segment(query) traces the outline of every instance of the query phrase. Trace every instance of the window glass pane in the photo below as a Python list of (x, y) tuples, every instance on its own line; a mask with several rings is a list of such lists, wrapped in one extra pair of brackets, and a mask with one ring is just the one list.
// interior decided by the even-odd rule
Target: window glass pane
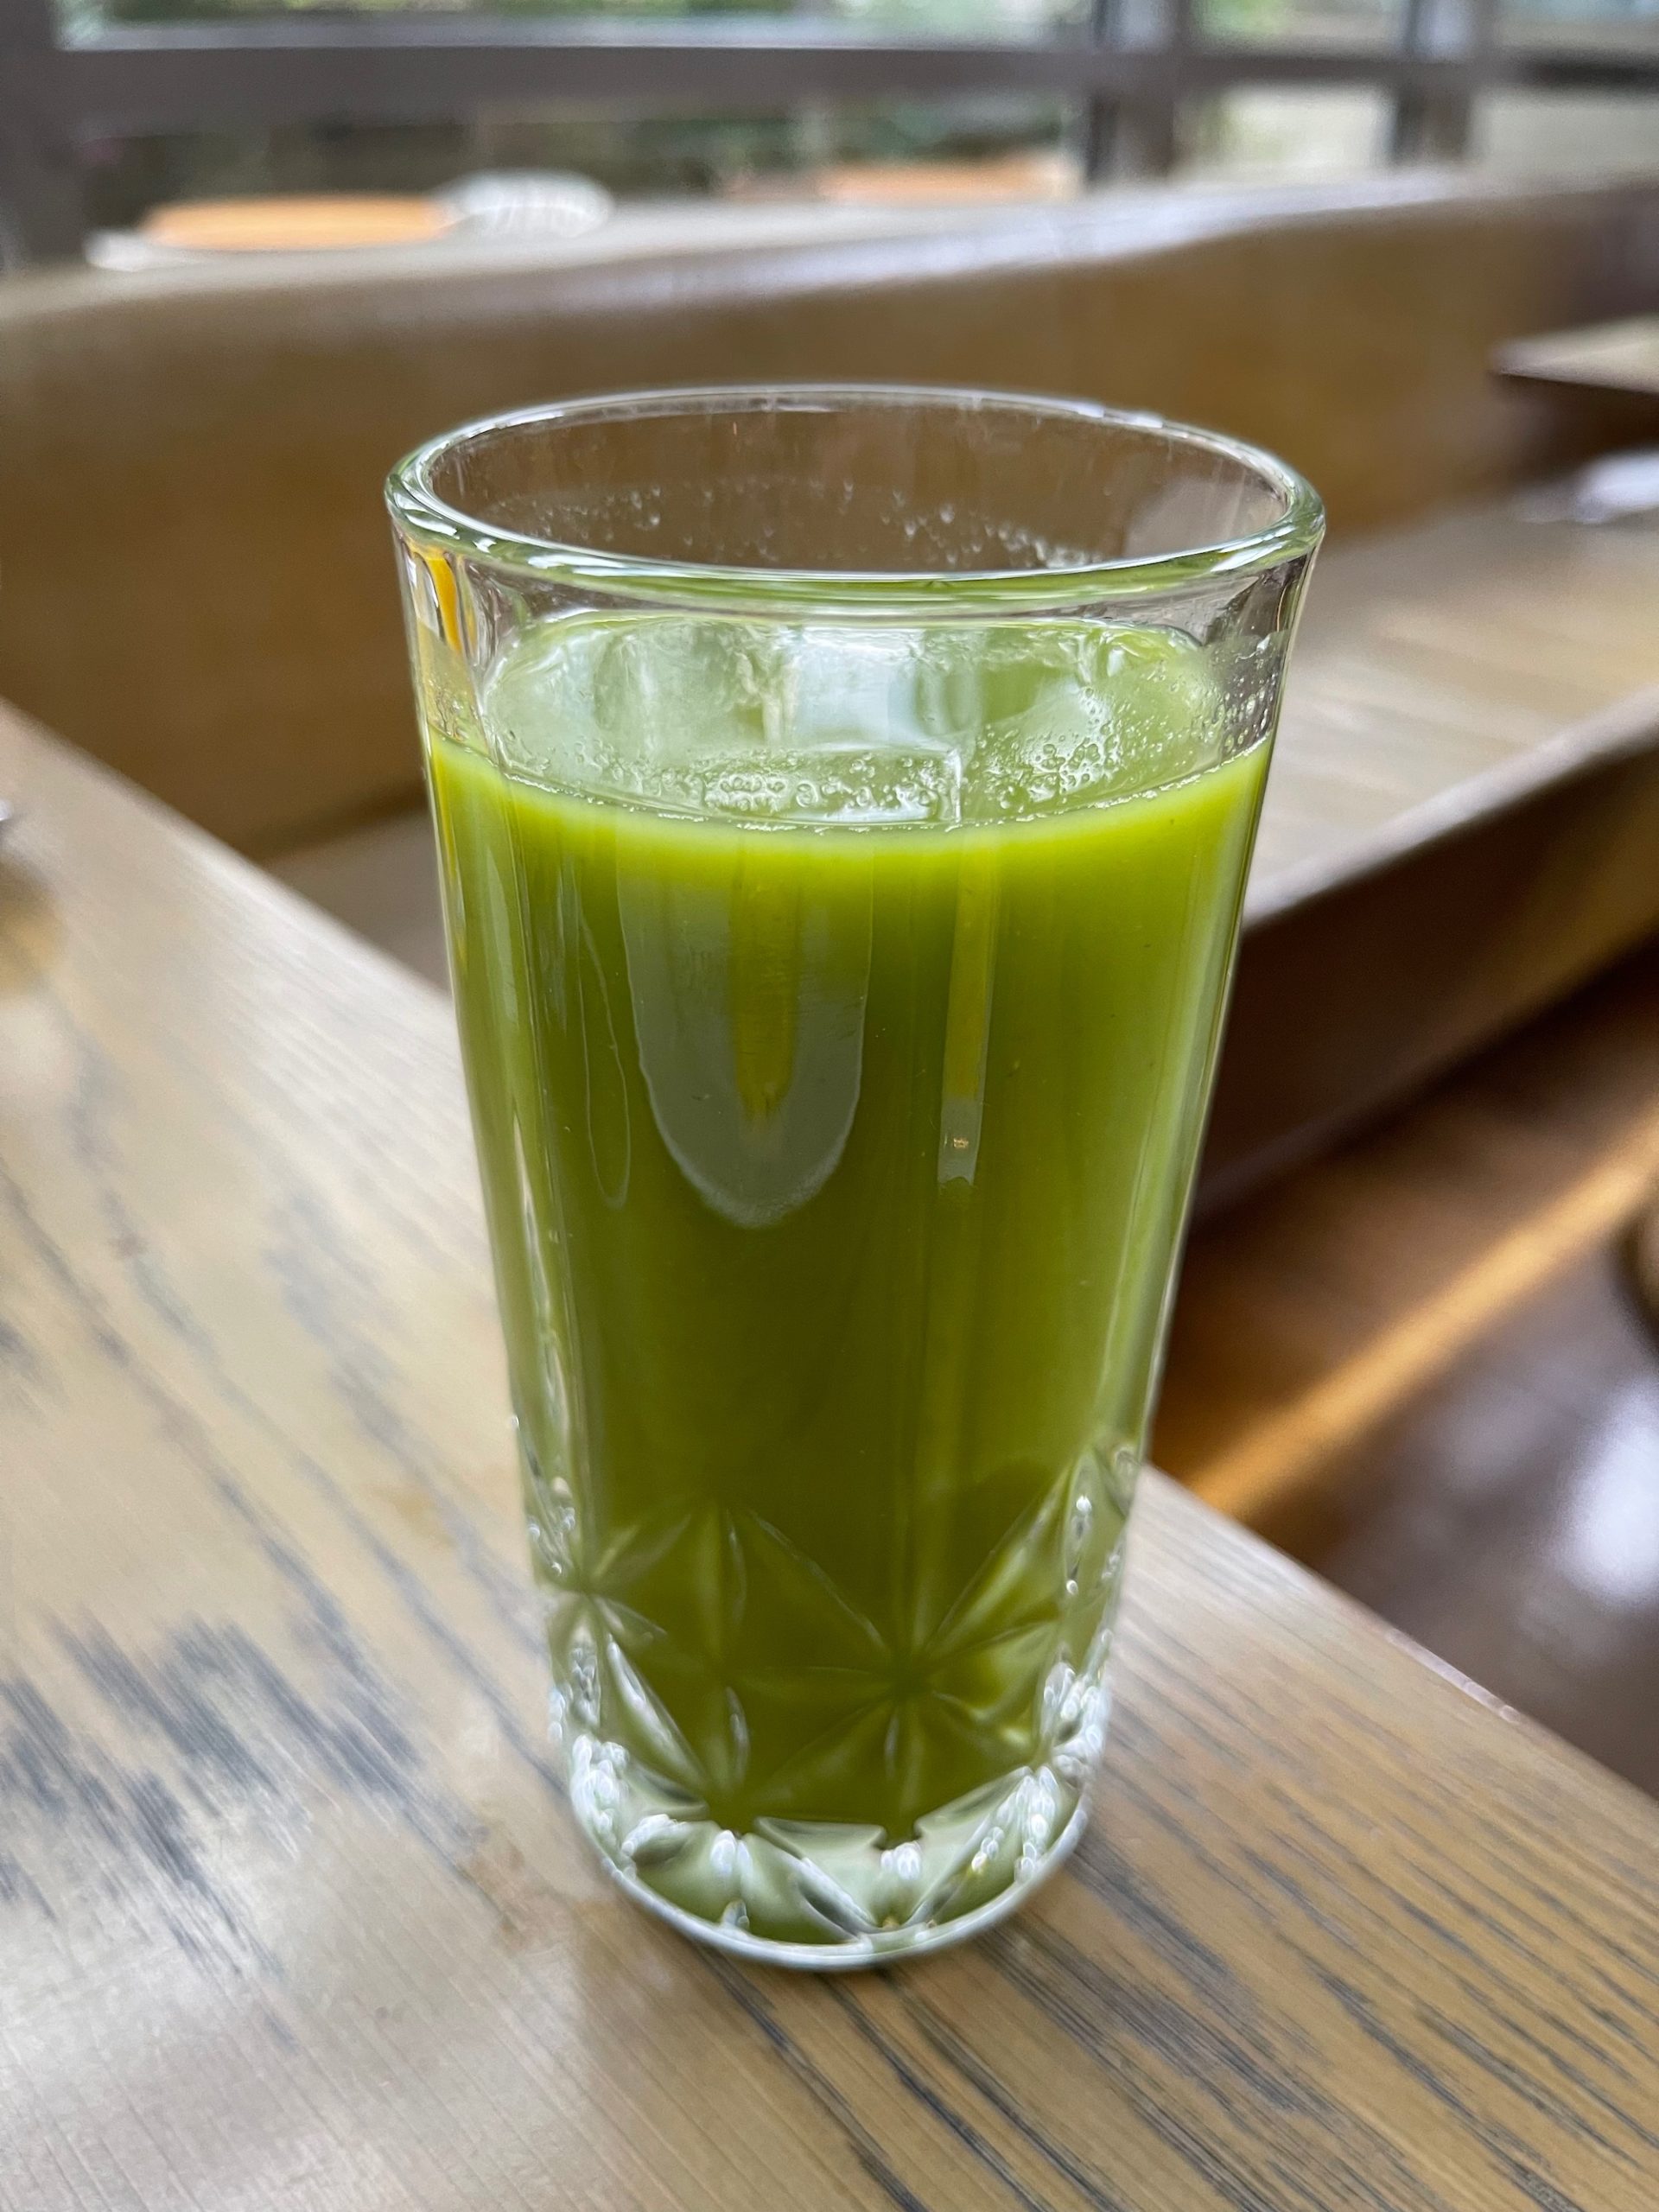
[(1659, 57), (1659, 0), (1504, 0), (1498, 18), (1499, 36), (1504, 42), (1525, 46), (1569, 46), (1578, 48), (1646, 51)]
[(1180, 174), (1216, 177), (1310, 176), (1350, 174), (1372, 168), (1383, 159), (1390, 105), (1383, 92), (1358, 89), (1294, 89), (1262, 86), (1239, 90), (1194, 105), (1184, 120)]
[(441, 124), (371, 128), (327, 125), (274, 130), (190, 133), (94, 142), (83, 148), (84, 195), (89, 227), (124, 228), (159, 203), (181, 200), (339, 191), (423, 192), (476, 165), (467, 156), (468, 135), (463, 126)]
[(887, 102), (727, 117), (564, 108), (494, 109), (466, 123), (402, 126), (334, 124), (131, 138), (85, 149), (88, 219), (96, 230), (125, 229), (165, 201), (289, 193), (428, 193), (480, 170), (574, 170), (601, 182), (623, 200), (719, 195), (738, 201), (798, 197), (845, 204), (1046, 199), (1067, 194), (1080, 184), (1081, 105), (1027, 96), (993, 94), (942, 102)]
[(1597, 94), (1515, 92), (1490, 94), (1477, 104), (1474, 130), (1474, 158), (1486, 168), (1520, 174), (1614, 174), (1659, 167), (1659, 98), (1651, 92)]
[(799, 115), (792, 139), (771, 176), (763, 171), (734, 184), (731, 189), (751, 195), (777, 192), (845, 203), (953, 201), (969, 204), (1066, 197), (1081, 187), (1082, 104), (1027, 96), (991, 95), (940, 103), (895, 102), (824, 107)]
[(1089, 0), (816, 0), (816, 4), (800, 8), (782, 7), (782, 11), (916, 35), (944, 38), (1030, 37), (1057, 27), (1084, 25), (1090, 17)]
[[(619, 24), (688, 21), (711, 14), (825, 22), (917, 37), (989, 39), (1038, 37), (1056, 28), (1079, 27), (1089, 20), (1089, 0), (811, 0), (809, 5), (794, 0), (417, 0), (422, 13), (506, 13), (518, 16), (613, 18)], [(92, 29), (98, 23), (261, 17), (316, 11), (315, 0), (56, 0), (60, 17), (73, 29)], [(327, 0), (327, 12), (376, 11), (410, 5), (411, 0)]]
[(1214, 38), (1253, 44), (1288, 44), (1357, 46), (1383, 45), (1398, 39), (1402, 21), (1401, 0), (1197, 0), (1199, 23), (1205, 33)]

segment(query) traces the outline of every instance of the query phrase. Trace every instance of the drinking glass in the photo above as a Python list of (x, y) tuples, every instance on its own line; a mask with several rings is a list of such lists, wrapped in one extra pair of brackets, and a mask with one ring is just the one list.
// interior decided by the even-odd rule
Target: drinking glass
[(555, 1732), (576, 1820), (625, 1888), (690, 1934), (748, 1955), (818, 1967), (886, 1961), (965, 1936), (1012, 1907), (1076, 1839), (1101, 1745), (1123, 1548), (1208, 1096), (1287, 654), (1322, 511), (1293, 471), (1224, 437), (1089, 404), (957, 391), (777, 387), (643, 393), (549, 406), (465, 427), (411, 455), (390, 483), (440, 857), (452, 976), (509, 1357), (533, 1566), (544, 1605)]

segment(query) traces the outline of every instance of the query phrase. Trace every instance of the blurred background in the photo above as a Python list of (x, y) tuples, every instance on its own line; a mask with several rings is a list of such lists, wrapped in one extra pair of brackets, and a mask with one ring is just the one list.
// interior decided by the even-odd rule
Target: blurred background
[(486, 11), (461, 5), (323, 7), (302, 0), (4, 0), (0, 11), (0, 188), (11, 259), (71, 249), (86, 232), (129, 229), (162, 204), (233, 194), (428, 192), (468, 171), (575, 169), (625, 200), (1063, 197), (1109, 178), (1332, 177), (1431, 156), (1503, 174), (1617, 173), (1659, 160), (1659, 0), (817, 0), (705, 7), (697, 0), (613, 0), (609, 7), (527, 0)]
[(1659, 0), (841, 0), (838, 3), (290, 7), (222, 0), (0, 1), (0, 694), (133, 778), (443, 988), (435, 893), (378, 484), (414, 441), (487, 409), (626, 384), (862, 374), (1072, 392), (1199, 419), (1280, 448), (1325, 493), (1333, 530), (1310, 597), (1251, 891), (1237, 992), (1154, 1448), (1170, 1471), (1381, 1611), (1450, 1665), (1659, 1792)]

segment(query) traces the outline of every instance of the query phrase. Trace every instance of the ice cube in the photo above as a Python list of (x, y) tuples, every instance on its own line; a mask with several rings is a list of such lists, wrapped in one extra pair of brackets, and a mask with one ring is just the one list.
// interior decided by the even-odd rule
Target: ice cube
[(505, 658), (485, 691), (485, 715), (497, 757), (511, 773), (597, 797), (746, 822), (861, 824), (1014, 818), (1168, 785), (1215, 757), (1219, 741), (1218, 687), (1205, 648), (1175, 629), (1069, 620), (898, 624), (770, 623), (681, 613), (582, 614), (550, 620)]
[(498, 758), (514, 774), (607, 796), (652, 799), (667, 793), (707, 755), (760, 752), (778, 735), (779, 704), (786, 678), (783, 644), (774, 626), (667, 614), (582, 616), (549, 620), (504, 659), (485, 689), (485, 714)]
[(970, 747), (1027, 726), (1034, 716), (1046, 725), (1058, 721), (1080, 734), (1086, 718), (1083, 693), (1087, 671), (1080, 668), (1078, 655), (1091, 644), (1092, 633), (1077, 624), (1052, 622), (936, 625), (916, 634), (915, 684), (918, 718), (931, 734), (956, 745)]
[(710, 761), (696, 791), (697, 810), (737, 820), (854, 827), (908, 823), (955, 823), (962, 817), (963, 767), (958, 758), (946, 748), (866, 745), (849, 741), (807, 747), (774, 748), (730, 766)]
[(957, 755), (918, 724), (913, 632), (837, 624), (761, 624), (721, 617), (652, 614), (566, 618), (548, 623), (502, 663), (486, 692), (486, 715), (497, 756), (512, 773), (592, 795), (747, 822), (862, 824), (959, 819), (962, 771)]
[(711, 749), (762, 748), (780, 735), (780, 707), (788, 674), (785, 641), (777, 626), (717, 618), (658, 615), (615, 620), (594, 663), (593, 711), (597, 728), (613, 745), (635, 744), (648, 757), (684, 763)]
[(1011, 818), (1131, 794), (1178, 780), (1198, 767), (1215, 742), (1215, 686), (1203, 648), (1185, 632), (1071, 620), (963, 626), (931, 640), (925, 683), (925, 721), (931, 729), (957, 728), (957, 743), (970, 760), (963, 813), (973, 819)]
[(917, 672), (918, 633), (911, 628), (878, 625), (816, 624), (794, 624), (780, 633), (784, 669), (779, 739), (792, 749), (935, 750), (933, 737), (918, 719)]
[(1103, 633), (1096, 651), (1094, 682), (1126, 791), (1167, 786), (1218, 759), (1222, 734), (1220, 691), (1209, 652), (1190, 634), (1174, 628), (1149, 626)]

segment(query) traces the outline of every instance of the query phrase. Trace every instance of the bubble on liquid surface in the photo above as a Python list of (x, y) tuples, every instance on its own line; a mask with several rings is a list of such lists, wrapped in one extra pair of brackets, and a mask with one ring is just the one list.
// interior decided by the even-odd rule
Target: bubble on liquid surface
[(1215, 760), (1223, 748), (1221, 698), (1206, 649), (1176, 629), (1074, 621), (913, 624), (751, 623), (722, 616), (573, 616), (549, 621), (504, 658), (485, 689), (484, 712), (497, 759), (512, 774), (583, 795), (742, 823), (861, 826), (1020, 818), (1164, 786)]

